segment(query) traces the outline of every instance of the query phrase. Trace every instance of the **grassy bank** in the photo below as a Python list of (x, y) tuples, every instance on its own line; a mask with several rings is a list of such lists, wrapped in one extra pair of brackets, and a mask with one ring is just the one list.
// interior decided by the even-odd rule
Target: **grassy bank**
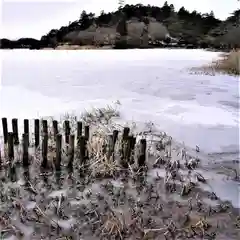
[(223, 53), (219, 55), (217, 59), (212, 59), (214, 60), (210, 63), (206, 65), (199, 67), (194, 67), (190, 69), (191, 73), (198, 74), (214, 75), (218, 73), (230, 75), (235, 76), (239, 76), (240, 74), (240, 50), (234, 50), (228, 53)]
[(234, 50), (229, 53), (225, 53), (220, 56), (220, 59), (217, 60), (212, 63), (212, 68), (217, 71), (220, 72), (227, 73), (233, 75), (240, 75), (240, 50)]
[[(208, 180), (201, 171), (201, 164), (197, 150), (195, 156), (190, 156), (184, 148), (179, 148), (173, 144), (172, 138), (165, 133), (154, 130), (154, 125), (147, 123), (144, 129), (139, 132), (135, 124), (128, 126), (130, 130), (128, 136), (136, 138), (136, 142), (130, 154), (126, 154), (129, 146), (124, 139), (122, 133), (125, 126), (116, 123), (120, 115), (117, 108), (108, 107), (83, 113), (80, 118), (83, 124), (90, 127), (90, 135), (87, 145), (87, 158), (85, 162), (81, 162), (81, 150), (77, 148), (72, 168), (67, 168), (69, 155), (69, 145), (63, 144), (61, 171), (57, 171), (54, 167), (56, 155), (56, 145), (51, 124), (48, 129), (49, 135), (48, 155), (49, 169), (40, 168), (41, 158), (41, 147), (34, 150), (29, 167), (25, 169), (21, 167), (21, 157), (17, 156), (14, 161), (9, 162), (7, 156), (7, 145), (1, 159), (0, 184), (1, 188), (0, 197), (0, 236), (4, 239), (13, 236), (17, 239), (84, 239), (88, 240), (107, 239), (207, 239), (237, 239), (240, 222), (237, 210), (228, 202), (223, 201), (213, 192), (204, 191), (200, 186), (208, 184)], [(77, 116), (66, 114), (59, 123), (59, 132), (64, 134), (63, 121), (68, 120), (71, 125), (71, 134), (76, 133)], [(142, 139), (146, 140), (147, 146), (144, 165), (140, 165), (142, 159), (141, 144)], [(113, 149), (109, 139), (114, 129), (120, 131)], [(21, 146), (17, 146), (16, 153), (21, 154)]]

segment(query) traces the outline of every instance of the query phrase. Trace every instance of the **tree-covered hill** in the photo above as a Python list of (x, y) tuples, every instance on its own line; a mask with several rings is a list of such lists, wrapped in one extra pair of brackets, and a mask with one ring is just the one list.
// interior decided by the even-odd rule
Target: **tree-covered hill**
[(145, 6), (140, 4), (134, 5), (127, 5), (120, 7), (117, 11), (106, 13), (103, 10), (99, 16), (95, 16), (95, 14), (82, 11), (79, 18), (65, 26), (58, 29), (53, 29), (38, 40), (27, 38), (22, 38), (16, 41), (12, 41), (7, 39), (1, 39), (1, 48), (27, 48), (38, 49), (46, 47), (55, 47), (60, 44), (91, 45), (103, 46), (104, 45), (109, 45), (113, 47), (125, 47), (123, 48), (133, 47), (170, 46), (168, 45), (179, 47), (223, 48), (224, 49), (240, 47), (240, 9), (234, 11), (226, 20), (222, 21), (218, 19), (214, 16), (214, 12), (206, 13), (200, 13), (196, 11), (191, 12), (183, 7), (176, 11), (173, 4), (168, 4), (166, 1), (162, 7), (158, 7), (149, 5)]

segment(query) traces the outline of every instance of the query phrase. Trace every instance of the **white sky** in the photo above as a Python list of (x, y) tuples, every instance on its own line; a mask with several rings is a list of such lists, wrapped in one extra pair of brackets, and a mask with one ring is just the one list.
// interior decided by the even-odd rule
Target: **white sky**
[[(5, 37), (13, 39), (21, 37), (30, 37), (39, 38), (54, 28), (58, 28), (69, 23), (69, 21), (73, 21), (78, 19), (82, 11), (82, 10), (91, 11), (94, 13), (99, 14), (101, 10), (108, 12), (117, 9), (118, 5), (118, 0), (49, 0), (51, 1), (43, 0), (1, 0), (0, 4), (1, 10), (1, 26), (0, 37)], [(169, 0), (168, 3), (173, 3), (177, 10), (182, 6), (191, 11), (196, 10), (202, 13), (208, 13), (213, 10), (217, 18), (224, 19), (229, 16), (232, 12), (240, 7), (240, 3), (236, 0), (202, 0), (198, 1), (190, 0)], [(164, 4), (165, 0), (126, 0), (125, 3), (130, 4), (134, 4), (141, 3), (145, 5), (150, 4), (150, 5), (161, 6)]]

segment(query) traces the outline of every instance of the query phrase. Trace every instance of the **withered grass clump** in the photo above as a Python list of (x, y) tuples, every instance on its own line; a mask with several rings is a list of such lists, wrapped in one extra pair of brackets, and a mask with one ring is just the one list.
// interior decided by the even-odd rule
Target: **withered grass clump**
[(227, 73), (233, 75), (240, 75), (240, 50), (234, 50), (227, 54), (222, 54), (220, 59), (213, 61), (212, 66), (216, 71)]
[(223, 53), (219, 55), (219, 59), (217, 59), (213, 60), (210, 64), (199, 67), (195, 67), (191, 69), (191, 72), (198, 74), (213, 75), (213, 76), (217, 73), (221, 73), (236, 76), (240, 75), (240, 50), (234, 50), (229, 53)]
[[(116, 108), (109, 107), (100, 109), (95, 109), (80, 116), (84, 126), (90, 126), (90, 134), (86, 144), (87, 160), (82, 162), (79, 156), (80, 151), (75, 143), (76, 150), (72, 170), (65, 168), (68, 164), (68, 144), (62, 146), (62, 154), (61, 171), (50, 169), (41, 170), (39, 166), (41, 160), (40, 147), (35, 155), (32, 163), (28, 169), (23, 169), (13, 162), (11, 168), (15, 168), (15, 172), (6, 170), (9, 165), (6, 160), (0, 171), (0, 235), (4, 239), (45, 239), (89, 239), (93, 240), (102, 239), (154, 239), (160, 240), (181, 239), (236, 239), (239, 227), (239, 219), (231, 205), (220, 200), (215, 193), (215, 200), (208, 204), (206, 197), (210, 202), (210, 192), (201, 190), (201, 184), (210, 187), (210, 181), (201, 174), (201, 163), (198, 157), (199, 148), (191, 155), (184, 146), (178, 145), (164, 132), (159, 132), (152, 123), (148, 123), (139, 131), (137, 124), (130, 128), (121, 126), (112, 120), (120, 116)], [(71, 127), (71, 134), (76, 134), (77, 117), (66, 113), (59, 123), (59, 133), (64, 134), (64, 121), (69, 120)], [(56, 156), (56, 146), (51, 124), (49, 124), (49, 152), (48, 161), (53, 163)], [(144, 167), (139, 164), (140, 144), (142, 139), (146, 139), (147, 145)], [(128, 143), (132, 143), (133, 135), (135, 140), (133, 149)], [(128, 128), (128, 139), (123, 133)], [(117, 136), (112, 133), (118, 131)]]

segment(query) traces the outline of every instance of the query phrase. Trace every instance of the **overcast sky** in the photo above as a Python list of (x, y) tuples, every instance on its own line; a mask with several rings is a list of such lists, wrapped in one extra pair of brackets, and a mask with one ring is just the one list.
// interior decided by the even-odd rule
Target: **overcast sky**
[[(91, 11), (94, 13), (99, 14), (102, 9), (106, 12), (117, 9), (119, 0), (40, 0), (1, 0), (0, 4), (1, 10), (1, 26), (0, 37), (5, 37), (13, 39), (21, 37), (30, 37), (39, 38), (53, 28), (59, 28), (60, 26), (67, 25), (71, 21), (78, 19), (82, 11), (82, 10)], [(200, 1), (192, 0), (169, 0), (168, 3), (173, 3), (177, 10), (182, 6), (191, 11), (196, 10), (203, 13), (208, 13), (213, 10), (217, 18), (224, 19), (229, 16), (232, 12), (240, 7), (240, 3), (236, 0), (198, 0)], [(166, 0), (126, 0), (125, 3), (130, 4), (134, 4), (138, 3), (147, 4), (158, 6), (162, 6)]]

